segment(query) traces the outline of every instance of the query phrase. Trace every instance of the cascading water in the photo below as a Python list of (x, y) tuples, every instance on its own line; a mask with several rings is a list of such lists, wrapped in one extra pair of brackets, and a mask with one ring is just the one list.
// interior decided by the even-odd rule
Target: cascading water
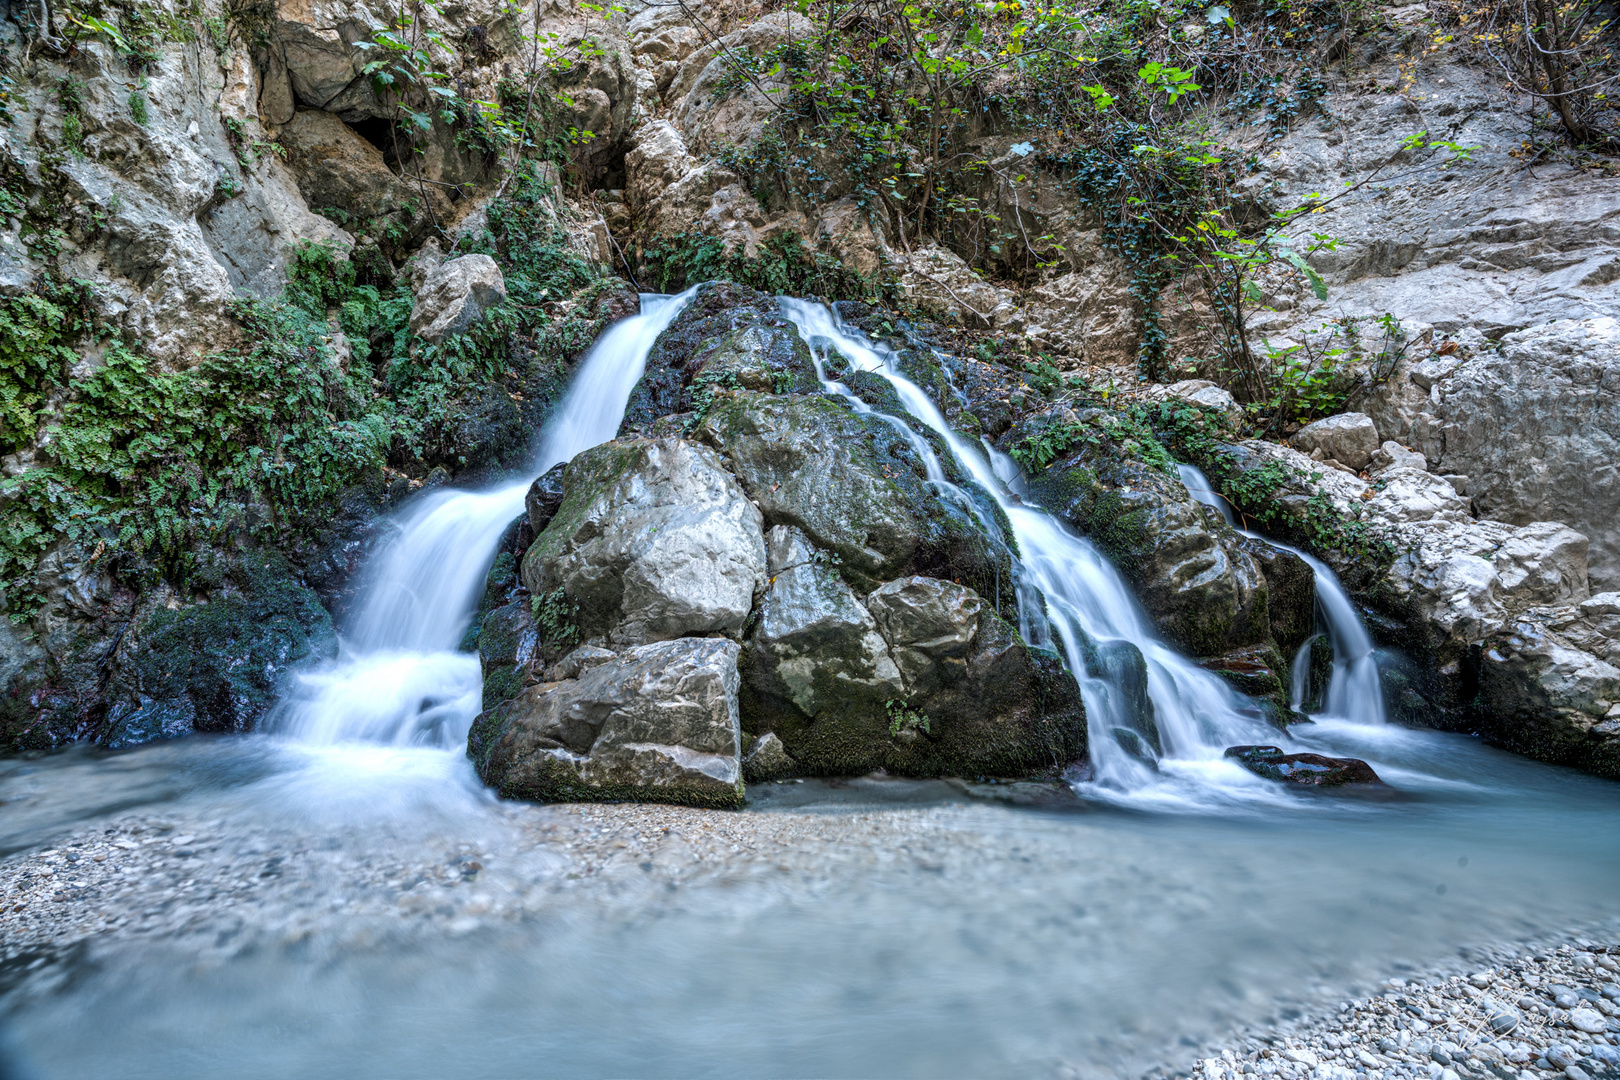
[[(529, 479), (478, 492), (446, 491), (427, 495), (398, 522), (398, 532), (367, 571), (366, 594), (342, 641), (335, 661), (302, 673), (266, 727), (302, 742), (314, 744), (356, 743), (446, 747), (461, 746), (480, 707), (482, 682), (477, 656), (458, 650), (502, 533), (523, 508)], [(687, 304), (694, 289), (675, 297), (642, 293), (642, 312), (609, 328), (588, 352), (567, 394), (544, 429), (531, 475), (538, 475), (615, 436), (654, 341)]]
[[(1381, 724), (1386, 722), (1381, 684), (1374, 647), (1366, 628), (1339, 579), (1327, 565), (1306, 552), (1239, 527), (1226, 500), (1215, 491), (1205, 475), (1195, 466), (1179, 463), (1178, 470), (1185, 486), (1196, 500), (1217, 510), (1226, 522), (1244, 534), (1301, 557), (1315, 573), (1317, 615), (1328, 636), (1333, 655), (1333, 667), (1318, 718), (1339, 720), (1360, 724)], [(1293, 660), (1292, 707), (1299, 709), (1305, 704), (1311, 642), (1307, 641)]]
[[(927, 394), (896, 370), (893, 354), (847, 326), (825, 305), (784, 297), (781, 309), (810, 346), (826, 389), (853, 398), (847, 388), (826, 378), (824, 360), (833, 348), (858, 369), (880, 375), (893, 386), (907, 411), (943, 438), (961, 467), (1000, 505), (1012, 527), (1024, 584), (1044, 594), (1047, 609), (1021, 613), (1026, 639), (1041, 643), (1040, 624), (1049, 620), (1081, 687), (1087, 709), (1093, 790), (1106, 797), (1120, 795), (1182, 802), (1193, 788), (1206, 793), (1269, 791), (1259, 779), (1223, 757), (1226, 746), (1263, 741), (1275, 733), (1252, 707), (1214, 675), (1184, 659), (1160, 639), (1115, 567), (1090, 544), (1023, 499), (1017, 466), (989, 446), (971, 445), (953, 430)], [(1145, 688), (1130, 648), (1140, 651), (1146, 668)], [(1145, 690), (1153, 719), (1144, 725), (1141, 691)], [(1145, 752), (1156, 733), (1160, 753)]]

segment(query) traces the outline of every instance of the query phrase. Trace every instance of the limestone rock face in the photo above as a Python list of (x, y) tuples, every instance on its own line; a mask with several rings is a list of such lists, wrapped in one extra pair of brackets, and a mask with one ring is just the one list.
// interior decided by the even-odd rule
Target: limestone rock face
[(473, 725), (468, 751), (482, 779), (505, 797), (541, 800), (647, 800), (719, 807), (740, 806), (743, 795), (736, 642), (719, 639), (681, 639), (638, 646), (582, 672), (578, 678), (527, 686), (516, 698), (480, 715)]
[(427, 272), (416, 294), (410, 322), (411, 330), (424, 340), (434, 343), (464, 332), (480, 321), (486, 312), (504, 301), (506, 294), (504, 279), (498, 265), (489, 255), (471, 254), (443, 261)]
[(1620, 587), (1620, 474), (1613, 464), (1620, 459), (1620, 322), (1611, 317), (1579, 321), (1566, 320), (1505, 336), (1499, 354), (1481, 353), (1435, 384), (1436, 407), (1444, 449), (1437, 471), (1468, 477), (1468, 493), (1481, 515), (1515, 524), (1557, 520), (1587, 535), (1592, 545), (1590, 560), (1595, 587)]
[(1320, 495), (1388, 541), (1395, 555), (1387, 567), (1370, 569), (1324, 551), (1344, 579), (1386, 619), (1382, 632), (1418, 658), (1417, 686), (1401, 673), (1402, 693), (1418, 695), (1403, 713), (1418, 722), (1479, 730), (1496, 742), (1541, 759), (1574, 765), (1606, 775), (1620, 775), (1620, 666), (1620, 594), (1590, 595), (1587, 537), (1556, 520), (1517, 525), (1469, 517), (1467, 504), (1444, 479), (1410, 467), (1391, 466), (1381, 474), (1382, 491), (1276, 444), (1246, 442), (1229, 448), (1232, 460), (1244, 469), (1283, 465), (1289, 478), (1276, 499), (1290, 514), (1303, 515), (1311, 495)]
[(565, 499), (523, 559), (522, 579), (534, 596), (548, 596), (558, 589), (575, 610), (576, 627), (583, 639), (601, 635), (616, 646), (633, 645), (691, 634), (739, 634), (764, 581), (765, 555), (760, 513), (709, 448), (674, 438), (624, 440), (599, 446), (576, 457), (563, 472)]
[(1480, 694), (1484, 730), (1496, 742), (1539, 759), (1578, 766), (1620, 780), (1620, 594), (1608, 592), (1579, 605), (1557, 609), (1531, 609), (1486, 638), (1482, 652)]
[(1295, 447), (1308, 454), (1319, 451), (1322, 458), (1335, 460), (1355, 471), (1365, 469), (1381, 445), (1377, 429), (1370, 417), (1362, 413), (1344, 413), (1314, 422), (1304, 427), (1293, 437), (1292, 442)]

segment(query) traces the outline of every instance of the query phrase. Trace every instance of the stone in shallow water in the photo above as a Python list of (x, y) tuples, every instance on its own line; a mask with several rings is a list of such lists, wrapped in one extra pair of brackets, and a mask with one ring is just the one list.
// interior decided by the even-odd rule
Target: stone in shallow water
[(1381, 780), (1367, 763), (1358, 759), (1335, 758), (1309, 753), (1290, 754), (1275, 746), (1236, 746), (1225, 750), (1225, 756), (1236, 760), (1251, 771), (1265, 778), (1307, 786), (1326, 787), (1353, 784), (1380, 784)]

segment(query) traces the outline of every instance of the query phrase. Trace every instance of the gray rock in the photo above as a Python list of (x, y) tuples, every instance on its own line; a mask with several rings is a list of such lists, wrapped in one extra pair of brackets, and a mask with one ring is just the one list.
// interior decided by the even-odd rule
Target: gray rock
[(1307, 454), (1320, 450), (1323, 458), (1337, 460), (1351, 469), (1358, 471), (1367, 467), (1380, 444), (1378, 431), (1372, 419), (1364, 413), (1343, 413), (1314, 422), (1301, 429), (1291, 440), (1293, 446)]
[(743, 796), (738, 703), (737, 643), (721, 639), (682, 639), (638, 646), (567, 681), (525, 687), (516, 698), (478, 716), (470, 735), (468, 751), (482, 779), (505, 797), (539, 800), (642, 800), (720, 807), (740, 806)]
[(1578, 1030), (1592, 1034), (1604, 1033), (1607, 1029), (1607, 1022), (1604, 1016), (1593, 1008), (1575, 1008), (1570, 1011), (1569, 1018), (1570, 1025)]
[(773, 576), (811, 561), (816, 550), (801, 530), (789, 526), (777, 525), (770, 528), (766, 535), (768, 573)]
[(1372, 456), (1369, 467), (1375, 475), (1389, 468), (1407, 468), (1426, 472), (1429, 463), (1422, 453), (1408, 449), (1391, 440), (1386, 440)]
[(522, 580), (534, 596), (549, 596), (559, 589), (577, 612), (574, 617), (580, 640), (604, 634), (612, 645), (633, 645), (690, 634), (740, 632), (765, 578), (765, 551), (760, 514), (710, 449), (675, 438), (621, 440), (588, 450), (569, 463), (562, 479), (567, 496), (523, 559)]
[(770, 526), (788, 525), (802, 530), (814, 545), (836, 557), (840, 572), (864, 590), (908, 572), (942, 576), (942, 570), (985, 597), (1010, 596), (1011, 568), (1003, 549), (992, 542), (971, 512), (942, 497), (927, 481), (927, 469), (912, 440), (889, 423), (871, 414), (859, 414), (823, 394), (783, 396), (738, 392), (716, 401), (695, 436), (722, 451), (746, 491), (758, 504)]
[(867, 605), (911, 691), (927, 691), (953, 680), (939, 672), (940, 665), (963, 667), (977, 631), (983, 602), (973, 591), (962, 586), (932, 578), (913, 576), (885, 584), (867, 597)]
[(809, 717), (816, 717), (825, 709), (882, 708), (888, 700), (905, 697), (906, 689), (899, 669), (873, 618), (848, 585), (826, 567), (808, 561), (776, 575), (762, 604), (759, 626), (750, 643), (750, 679), (763, 692), (784, 698)]
[(545, 681), (552, 682), (577, 678), (585, 672), (615, 659), (617, 654), (610, 650), (590, 645), (585, 645), (571, 651), (560, 660), (548, 667), (544, 674)]
[(506, 295), (505, 283), (499, 267), (489, 255), (473, 254), (443, 261), (427, 272), (421, 286), (416, 290), (410, 323), (411, 331), (426, 341), (435, 343), (466, 331), (479, 322), (487, 311), (503, 302)]
[(785, 778), (796, 774), (798, 768), (781, 741), (775, 733), (767, 733), (756, 740), (743, 762), (744, 777), (749, 784)]

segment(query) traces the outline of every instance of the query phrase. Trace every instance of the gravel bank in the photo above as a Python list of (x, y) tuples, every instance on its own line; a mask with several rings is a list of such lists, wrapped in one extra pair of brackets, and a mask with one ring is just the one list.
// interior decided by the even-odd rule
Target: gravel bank
[(1197, 1063), (1192, 1075), (1198, 1080), (1236, 1080), (1240, 1077), (1277, 1077), (1281, 1080), (1572, 1080), (1590, 1080), (1620, 1072), (1620, 946), (1581, 940), (1508, 956), (1468, 974), (1409, 981), (1393, 978), (1379, 995), (1345, 1003), (1334, 1016), (1303, 1019), (1271, 1033), (1258, 1032)]

